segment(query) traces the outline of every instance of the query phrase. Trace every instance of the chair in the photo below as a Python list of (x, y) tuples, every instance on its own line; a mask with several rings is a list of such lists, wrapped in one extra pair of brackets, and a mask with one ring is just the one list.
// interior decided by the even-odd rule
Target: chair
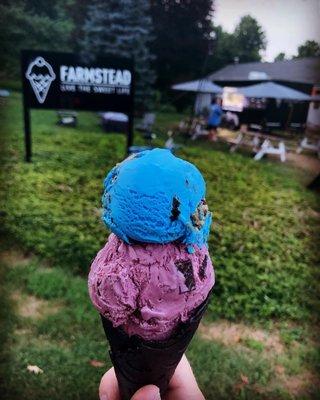
[(289, 125), (288, 129), (293, 132), (300, 133), (304, 134), (305, 130), (306, 127), (304, 123), (295, 122), (291, 122)]
[(264, 126), (264, 132), (269, 133), (276, 130), (281, 130), (282, 127), (280, 122), (267, 121)]
[(136, 129), (141, 132), (150, 132), (155, 122), (155, 114), (153, 113), (145, 113), (141, 122), (137, 125)]
[(58, 121), (57, 120), (57, 125), (67, 127), (76, 127), (77, 125), (77, 112), (66, 110), (59, 110), (61, 111), (57, 111)]
[(168, 137), (167, 141), (165, 143), (164, 147), (169, 150), (173, 153), (177, 150), (181, 148), (182, 146), (178, 144), (175, 143), (173, 137), (174, 134), (173, 131), (169, 130), (167, 133)]

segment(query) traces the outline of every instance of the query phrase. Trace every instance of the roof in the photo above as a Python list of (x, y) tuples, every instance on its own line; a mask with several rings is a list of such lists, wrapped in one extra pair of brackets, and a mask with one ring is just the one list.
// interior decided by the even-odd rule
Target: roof
[(255, 81), (266, 80), (281, 80), (295, 82), (314, 84), (320, 84), (320, 57), (315, 57), (311, 58), (305, 58), (272, 62), (256, 62), (235, 64), (231, 64), (213, 73), (206, 78), (216, 82), (223, 81), (247, 81), (251, 80)]
[(238, 91), (247, 97), (258, 98), (272, 98), (282, 100), (286, 100), (309, 101), (312, 97), (301, 92), (279, 84), (272, 82), (265, 82), (254, 85), (238, 88)]
[(202, 80), (197, 80), (176, 84), (171, 87), (173, 90), (188, 91), (196, 92), (201, 93), (222, 93), (222, 88), (208, 80), (204, 79), (200, 79)]

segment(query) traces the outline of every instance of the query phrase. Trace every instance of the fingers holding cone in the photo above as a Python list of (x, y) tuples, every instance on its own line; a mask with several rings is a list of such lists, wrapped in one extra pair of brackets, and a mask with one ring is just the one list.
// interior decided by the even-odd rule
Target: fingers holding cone
[[(99, 390), (99, 394), (100, 400), (121, 400), (119, 388), (117, 379), (115, 373), (114, 368), (110, 368), (104, 375), (101, 380)], [(134, 395), (131, 400), (161, 400), (159, 388), (154, 385), (147, 385), (138, 390)]]
[(190, 364), (185, 355), (183, 356), (175, 371), (175, 372), (169, 384), (168, 390), (165, 396), (164, 400), (205, 400), (205, 399), (197, 383)]
[[(204, 396), (199, 388), (190, 365), (185, 355), (184, 355), (179, 363), (173, 376), (169, 384), (168, 390), (163, 400), (205, 400)], [(115, 373), (114, 368), (110, 368), (102, 377), (99, 390), (100, 400), (121, 400), (118, 382)], [(159, 389), (156, 385), (147, 385), (138, 390), (134, 395), (131, 400), (161, 400)]]
[(99, 390), (99, 394), (100, 400), (121, 400), (119, 388), (117, 379), (115, 373), (113, 366), (112, 368), (107, 371), (103, 376), (101, 380)]

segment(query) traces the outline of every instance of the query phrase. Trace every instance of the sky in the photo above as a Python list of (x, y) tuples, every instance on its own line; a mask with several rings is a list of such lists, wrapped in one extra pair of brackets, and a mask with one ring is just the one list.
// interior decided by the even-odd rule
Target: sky
[(232, 32), (240, 20), (243, 15), (249, 14), (255, 17), (266, 33), (267, 43), (266, 51), (262, 53), (263, 61), (273, 61), (275, 56), (281, 52), (285, 52), (288, 57), (296, 54), (298, 46), (308, 40), (315, 40), (320, 43), (320, 0), (215, 0), (214, 25), (221, 25), (227, 32)]

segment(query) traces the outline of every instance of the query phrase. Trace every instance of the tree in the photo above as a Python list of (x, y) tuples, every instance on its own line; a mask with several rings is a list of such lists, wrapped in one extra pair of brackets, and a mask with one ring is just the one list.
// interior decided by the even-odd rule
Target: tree
[(148, 2), (144, 0), (109, 0), (105, 2), (101, 2), (101, 0), (93, 0), (89, 6), (86, 20), (84, 26), (84, 39), (82, 45), (84, 53), (91, 54), (95, 56), (116, 56), (134, 59), (137, 77), (136, 82), (136, 105), (138, 109), (147, 109), (153, 95), (152, 87), (155, 77), (151, 64), (153, 57), (149, 49), (149, 44), (152, 37), (152, 21), (148, 11), (150, 7)]
[(280, 52), (274, 59), (274, 62), (279, 61), (284, 61), (286, 58), (286, 56), (284, 52)]
[(70, 44), (72, 47), (73, 51), (77, 52), (77, 53), (81, 51), (81, 48), (84, 37), (84, 33), (83, 30), (85, 22), (87, 15), (88, 7), (92, 2), (92, 0), (69, 0), (66, 5), (66, 9), (68, 14), (72, 20), (73, 24), (73, 28), (70, 34)]
[(213, 72), (217, 70), (222, 68), (227, 65), (234, 62), (235, 59), (238, 55), (238, 50), (236, 46), (234, 35), (223, 30), (222, 26), (217, 26), (213, 28), (214, 38), (213, 40), (212, 53), (209, 58), (208, 65), (208, 71)]
[(199, 0), (195, 1), (189, 0), (151, 0), (151, 9), (154, 26), (155, 35), (155, 39), (152, 46), (157, 61), (155, 66), (158, 76), (157, 83), (157, 87), (161, 89), (169, 88), (171, 84), (181, 81), (197, 78), (203, 73), (203, 65), (208, 53), (209, 47), (212, 40), (210, 36), (212, 29), (211, 21), (213, 12), (212, 0)]
[(243, 17), (233, 33), (229, 33), (223, 30), (222, 26), (214, 26), (213, 29), (214, 37), (212, 54), (209, 59), (208, 69), (213, 72), (227, 65), (235, 62), (236, 59), (239, 62), (246, 62), (257, 61), (261, 60), (260, 51), (266, 48), (266, 44), (265, 35), (262, 29), (256, 20), (250, 16)]
[(293, 58), (315, 57), (319, 57), (320, 55), (320, 44), (313, 40), (307, 40), (306, 42), (298, 47), (298, 53), (296, 57)]
[(20, 0), (15, 2), (3, 1), (0, 5), (0, 41), (1, 45), (0, 60), (0, 64), (4, 75), (15, 78), (19, 76), (20, 66), (19, 62), (21, 49), (69, 50), (69, 35), (72, 29), (72, 23), (66, 14), (63, 1), (56, 1), (53, 7), (51, 2), (43, 1), (36, 5), (36, 1), (26, 0)]
[(261, 57), (260, 52), (266, 48), (266, 36), (262, 28), (257, 21), (257, 20), (249, 15), (246, 15), (241, 18), (240, 22), (235, 29), (234, 34), (235, 44), (238, 49), (238, 56), (240, 62), (247, 62), (260, 61)]

